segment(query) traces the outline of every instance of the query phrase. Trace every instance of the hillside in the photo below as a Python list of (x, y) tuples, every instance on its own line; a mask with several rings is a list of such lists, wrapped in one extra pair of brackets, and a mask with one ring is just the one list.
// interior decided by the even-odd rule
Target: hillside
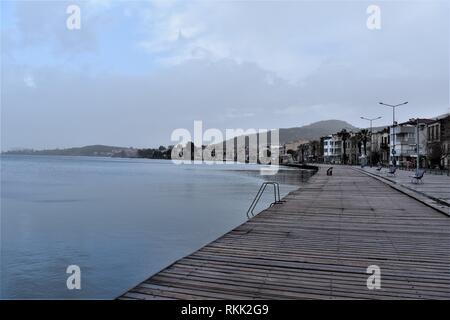
[(323, 136), (329, 135), (337, 132), (343, 129), (352, 130), (357, 130), (359, 129), (350, 124), (344, 121), (338, 120), (326, 120), (324, 121), (315, 122), (311, 124), (299, 127), (289, 128), (281, 128), (279, 134), (280, 144), (282, 144), (295, 141), (300, 139), (305, 140), (319, 140)]
[[(344, 129), (351, 131), (356, 131), (360, 129), (344, 121), (338, 120), (326, 120), (317, 122), (307, 125), (299, 127), (287, 128), (283, 128), (279, 129), (279, 144), (282, 145), (300, 140), (310, 141), (315, 140), (320, 140), (321, 137), (336, 133)], [(267, 141), (270, 143), (270, 136)], [(255, 135), (249, 135), (249, 137), (253, 137)], [(230, 141), (231, 143), (232, 138), (226, 141)]]

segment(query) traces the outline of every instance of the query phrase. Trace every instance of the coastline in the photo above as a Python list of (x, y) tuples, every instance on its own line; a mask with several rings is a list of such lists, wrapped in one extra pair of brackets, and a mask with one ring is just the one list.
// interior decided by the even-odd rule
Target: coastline
[[(9, 241), (18, 244), (8, 255), (10, 263), (4, 265), (5, 274), (19, 281), (25, 276), (41, 274), (33, 283), (49, 289), (34, 292), (26, 290), (16, 291), (11, 287), (5, 287), (4, 297), (19, 298), (49, 298), (56, 297), (79, 298), (101, 298), (112, 299), (133, 284), (177, 259), (206, 244), (245, 221), (245, 214), (254, 196), (264, 179), (276, 179), (270, 176), (260, 176), (260, 166), (250, 165), (196, 165), (176, 166), (170, 161), (143, 159), (118, 159), (107, 157), (61, 156), (20, 156), (2, 157), (2, 215), (10, 217)], [(92, 284), (89, 291), (57, 291), (52, 288), (61, 289), (54, 282), (58, 275), (54, 270), (63, 270), (65, 266), (54, 260), (54, 256), (65, 257), (86, 268), (105, 269), (109, 278), (119, 278), (116, 288), (106, 289), (105, 276), (94, 273), (86, 274), (86, 280)], [(281, 168), (278, 175), (282, 196), (297, 188), (310, 174), (293, 168)], [(46, 218), (36, 220), (25, 229), (15, 230), (14, 226), (31, 216), (41, 216)], [(86, 242), (76, 254), (63, 250), (63, 246)], [(258, 211), (266, 208), (274, 198), (268, 193), (258, 206)], [(23, 232), (33, 232), (33, 246), (23, 239)], [(32, 262), (34, 267), (22, 273), (20, 268)], [(28, 208), (24, 215), (15, 214), (24, 208)], [(113, 258), (101, 258), (104, 252)], [(48, 232), (39, 232), (43, 225)], [(14, 263), (17, 267), (15, 272), (11, 267)], [(51, 269), (44, 268), (48, 264), (53, 265)]]

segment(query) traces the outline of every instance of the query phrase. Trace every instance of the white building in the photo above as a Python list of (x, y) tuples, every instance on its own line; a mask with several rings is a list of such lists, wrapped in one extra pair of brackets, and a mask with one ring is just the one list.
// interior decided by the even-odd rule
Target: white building
[(323, 144), (324, 163), (341, 163), (342, 157), (342, 142), (341, 138), (337, 135), (334, 135), (336, 134), (325, 137), (322, 138)]

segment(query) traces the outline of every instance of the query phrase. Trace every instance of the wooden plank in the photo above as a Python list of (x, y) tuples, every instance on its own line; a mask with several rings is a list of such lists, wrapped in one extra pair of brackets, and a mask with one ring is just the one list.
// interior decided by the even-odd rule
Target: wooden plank
[[(245, 223), (190, 255), (178, 261), (124, 294), (119, 299), (450, 299), (450, 218), (394, 189), (384, 183), (350, 167), (336, 166), (332, 176), (325, 176), (325, 170), (320, 170), (308, 183), (284, 198), (284, 203), (267, 209)], [(374, 264), (380, 266), (382, 288), (378, 290), (368, 290), (366, 268)]]

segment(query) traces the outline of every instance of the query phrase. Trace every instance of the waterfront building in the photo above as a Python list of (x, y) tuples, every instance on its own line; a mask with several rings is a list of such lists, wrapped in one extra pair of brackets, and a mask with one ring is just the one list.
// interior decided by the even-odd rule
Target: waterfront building
[(343, 163), (342, 162), (342, 154), (343, 150), (342, 145), (342, 141), (338, 134), (333, 134), (328, 136), (321, 139), (323, 144), (324, 156), (323, 155), (324, 161), (324, 163), (337, 164)]
[(372, 133), (371, 139), (373, 140), (371, 144), (373, 149), (373, 163), (375, 164), (379, 163), (383, 165), (389, 165), (390, 149), (390, 129), (391, 128), (387, 127)]
[(436, 118), (431, 122), (428, 123), (427, 128), (427, 162), (430, 167), (450, 168), (450, 114), (446, 114)]
[(324, 147), (321, 148), (320, 143), (319, 141), (315, 140), (311, 141), (300, 144), (297, 149), (297, 159), (299, 163), (309, 163), (318, 162), (320, 158), (321, 159), (323, 158), (322, 155), (323, 154), (321, 150)]
[[(415, 167), (417, 162), (417, 153), (421, 159), (421, 166), (425, 165), (425, 161), (427, 150), (427, 134), (426, 125), (434, 120), (426, 119), (415, 119), (402, 123), (398, 124), (394, 127), (390, 126), (391, 144), (395, 143), (394, 150), (394, 155), (397, 165), (403, 167)], [(424, 124), (419, 126), (419, 150), (417, 151), (416, 144), (417, 140), (416, 129), (417, 120), (419, 121), (419, 124)], [(392, 153), (392, 144), (390, 147)]]

